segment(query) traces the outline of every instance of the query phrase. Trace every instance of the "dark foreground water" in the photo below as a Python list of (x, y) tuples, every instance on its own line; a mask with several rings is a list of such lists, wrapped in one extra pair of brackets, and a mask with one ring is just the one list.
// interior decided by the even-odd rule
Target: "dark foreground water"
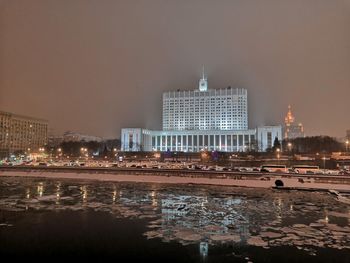
[(350, 262), (350, 207), (337, 201), (330, 195), (325, 193), (283, 192), (265, 190), (213, 187), (184, 186), (178, 187), (143, 184), (128, 184), (16, 178), (0, 178), (0, 256), (4, 256), (44, 259), (72, 259), (110, 258), (116, 261), (157, 262)]

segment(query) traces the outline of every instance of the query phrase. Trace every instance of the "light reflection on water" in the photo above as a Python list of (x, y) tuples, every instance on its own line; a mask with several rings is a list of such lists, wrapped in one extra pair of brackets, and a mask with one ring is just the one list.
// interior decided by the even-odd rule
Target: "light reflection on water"
[(26, 191), (25, 195), (28, 200), (31, 196), (30, 195), (30, 188), (27, 188)]
[[(73, 181), (57, 181), (49, 180), (45, 181), (9, 179), (0, 181), (0, 205), (2, 209), (20, 209), (51, 210), (61, 209), (74, 210), (87, 209), (112, 213), (116, 217), (148, 219), (148, 230), (144, 235), (148, 238), (158, 238), (166, 242), (176, 240), (184, 244), (198, 244), (199, 252), (203, 259), (207, 258), (211, 245), (226, 243), (234, 245), (248, 245), (264, 247), (289, 246), (297, 246), (310, 252), (316, 253), (308, 247), (350, 249), (350, 213), (349, 206), (339, 203), (331, 196), (325, 193), (277, 192), (270, 190), (263, 190), (213, 187), (203, 188), (185, 187), (164, 187), (160, 186), (107, 183), (81, 183)], [(24, 198), (20, 197), (24, 192)]]
[(58, 205), (60, 203), (61, 189), (61, 184), (59, 181), (56, 185), (56, 204)]
[(87, 202), (88, 192), (87, 187), (88, 186), (84, 185), (80, 187), (81, 191), (83, 203), (86, 203)]
[(42, 197), (44, 192), (44, 186), (43, 182), (39, 182), (39, 184), (37, 186), (37, 195), (40, 197)]

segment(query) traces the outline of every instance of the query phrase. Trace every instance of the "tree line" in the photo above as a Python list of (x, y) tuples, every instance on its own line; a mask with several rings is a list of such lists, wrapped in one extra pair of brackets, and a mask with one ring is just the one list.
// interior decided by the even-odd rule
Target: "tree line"
[(317, 153), (324, 153), (339, 152), (347, 150), (345, 144), (338, 141), (336, 139), (329, 136), (313, 136), (309, 137), (301, 137), (293, 139), (285, 139), (282, 143), (284, 151), (290, 151), (294, 153), (308, 153), (312, 154)]
[(94, 141), (69, 141), (63, 142), (56, 146), (47, 146), (47, 154), (57, 155), (59, 154), (72, 156), (79, 157), (85, 152), (81, 149), (86, 149), (86, 153), (90, 155), (101, 156), (111, 156), (115, 149), (119, 150), (121, 145), (119, 139), (112, 139), (106, 140), (100, 142)]

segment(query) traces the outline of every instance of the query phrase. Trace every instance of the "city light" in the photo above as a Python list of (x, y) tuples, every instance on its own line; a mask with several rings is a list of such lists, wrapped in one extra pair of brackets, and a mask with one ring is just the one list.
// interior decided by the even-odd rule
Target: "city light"
[(326, 157), (324, 156), (322, 157), (323, 163), (324, 172), (325, 174), (325, 170), (326, 166), (325, 168), (326, 164)]
[(278, 163), (279, 165), (280, 154), (280, 150), (278, 147), (276, 150), (277, 154)]
[(85, 153), (89, 150), (87, 148), (83, 148), (83, 147), (79, 150), (82, 150), (80, 151), (84, 153), (85, 151)]
[(346, 32), (350, 18), (350, 0), (323, 1), (190, 1), (111, 1), (45, 1), (0, 0), (0, 88), (0, 250), (3, 259), (25, 256), (27, 260), (43, 258), (109, 258), (140, 262), (224, 262), (327, 262), (350, 263), (350, 121), (348, 109), (350, 93), (350, 34)]
[(87, 158), (88, 158), (88, 149), (83, 147), (79, 150), (81, 151), (81, 156), (83, 156)]
[(57, 150), (59, 156), (62, 156), (62, 150), (63, 149), (59, 148)]

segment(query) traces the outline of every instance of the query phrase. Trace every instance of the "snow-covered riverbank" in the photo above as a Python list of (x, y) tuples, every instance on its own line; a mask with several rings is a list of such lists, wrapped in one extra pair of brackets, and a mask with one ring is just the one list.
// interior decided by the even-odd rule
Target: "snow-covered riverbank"
[(344, 183), (328, 183), (316, 182), (315, 179), (310, 177), (310, 179), (301, 181), (297, 178), (277, 176), (263, 176), (259, 179), (255, 178), (247, 179), (217, 178), (200, 177), (180, 176), (141, 175), (115, 174), (84, 172), (75, 173), (71, 172), (45, 171), (0, 171), (0, 176), (13, 177), (30, 177), (51, 178), (64, 179), (87, 180), (122, 182), (149, 183), (170, 184), (185, 184), (229, 186), (259, 188), (270, 188), (275, 186), (275, 180), (282, 180), (285, 187), (305, 189), (325, 189), (323, 190), (332, 189), (342, 191), (350, 190), (350, 184)]

